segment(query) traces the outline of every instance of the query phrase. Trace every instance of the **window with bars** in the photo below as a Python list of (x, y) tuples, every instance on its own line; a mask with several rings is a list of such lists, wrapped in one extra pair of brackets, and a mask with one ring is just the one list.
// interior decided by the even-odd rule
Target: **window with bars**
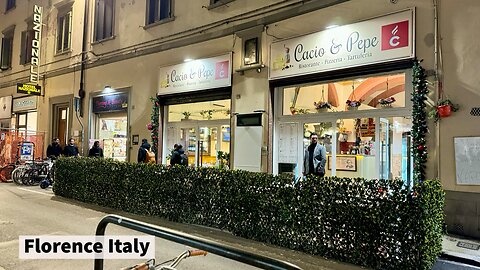
[(112, 37), (113, 37), (114, 17), (114, 12), (115, 0), (95, 0), (95, 28), (94, 41), (98, 41)]
[(72, 20), (72, 12), (70, 8), (69, 10), (65, 12), (59, 13), (57, 21), (57, 35), (56, 52), (59, 53), (65, 52), (69, 50), (70, 50), (71, 42), (71, 32), (72, 28), (71, 24)]
[(147, 20), (147, 24), (152, 24), (156, 22), (171, 18), (172, 16), (172, 0), (147, 0), (147, 14), (148, 16)]
[(15, 8), (16, 4), (16, 1), (14, 0), (7, 0), (6, 3), (6, 11), (8, 11), (14, 8)]
[(0, 61), (0, 69), (2, 70), (6, 70), (10, 68), (11, 68), (12, 60), (13, 45), (14, 33), (14, 29), (9, 29), (11, 30), (5, 31), (3, 32), (2, 43)]
[(33, 23), (29, 23), (26, 31), (23, 31), (21, 37), (21, 47), (20, 64), (27, 64), (31, 62), (32, 52), (32, 41), (34, 37)]

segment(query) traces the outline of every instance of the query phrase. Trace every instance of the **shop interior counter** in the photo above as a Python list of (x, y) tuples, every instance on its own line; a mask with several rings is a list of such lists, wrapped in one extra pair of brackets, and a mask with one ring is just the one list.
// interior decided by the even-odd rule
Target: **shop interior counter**
[[(354, 178), (359, 177), (369, 179), (373, 179), (377, 178), (375, 171), (375, 156), (369, 155), (340, 155), (336, 155), (336, 177), (345, 177)], [(331, 175), (332, 163), (333, 159), (331, 155), (327, 155), (326, 175)]]

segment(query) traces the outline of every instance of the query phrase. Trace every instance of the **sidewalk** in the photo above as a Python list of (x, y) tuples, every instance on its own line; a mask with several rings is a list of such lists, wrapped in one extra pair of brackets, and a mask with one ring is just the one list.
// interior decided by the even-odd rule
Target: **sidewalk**
[(367, 269), (357, 266), (326, 259), (319, 256), (315, 256), (296, 251), (291, 250), (250, 240), (235, 236), (228, 232), (208, 227), (196, 225), (171, 222), (161, 218), (141, 216), (112, 209), (84, 203), (56, 196), (53, 196), (54, 200), (60, 201), (103, 212), (122, 216), (163, 227), (179, 231), (214, 241), (253, 253), (289, 262), (298, 266), (305, 270), (354, 270)]
[(476, 264), (480, 266), (480, 241), (472, 239), (469, 239), (454, 235), (444, 235), (442, 245), (443, 253), (448, 256), (456, 257), (460, 259), (471, 261)]

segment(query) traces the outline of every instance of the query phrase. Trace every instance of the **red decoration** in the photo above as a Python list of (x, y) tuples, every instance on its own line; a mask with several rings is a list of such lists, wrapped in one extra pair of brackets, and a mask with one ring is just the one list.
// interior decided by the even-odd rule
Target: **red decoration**
[(437, 107), (437, 111), (439, 116), (442, 117), (447, 117), (451, 115), (451, 111), (452, 111), (451, 105), (441, 105)]
[(147, 128), (148, 130), (152, 130), (153, 128), (153, 126), (150, 122), (148, 125), (147, 123)]

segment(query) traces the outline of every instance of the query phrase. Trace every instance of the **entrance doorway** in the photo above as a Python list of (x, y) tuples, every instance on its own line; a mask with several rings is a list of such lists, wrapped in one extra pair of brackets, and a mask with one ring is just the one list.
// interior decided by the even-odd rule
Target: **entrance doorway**
[[(212, 121), (208, 123), (204, 123), (203, 121), (193, 121), (186, 125), (184, 124), (172, 125), (167, 128), (167, 140), (168, 144), (166, 148), (169, 153), (172, 153), (174, 144), (181, 144), (187, 155), (189, 160), (188, 164), (191, 166), (202, 167), (208, 167), (228, 165), (230, 149), (230, 126), (228, 121)], [(167, 155), (166, 161), (168, 164), (170, 155)]]
[(57, 137), (58, 137), (60, 141), (60, 145), (66, 145), (66, 143), (68, 139), (68, 128), (69, 110), (68, 103), (64, 104), (59, 104), (54, 106), (54, 129), (52, 138)]

